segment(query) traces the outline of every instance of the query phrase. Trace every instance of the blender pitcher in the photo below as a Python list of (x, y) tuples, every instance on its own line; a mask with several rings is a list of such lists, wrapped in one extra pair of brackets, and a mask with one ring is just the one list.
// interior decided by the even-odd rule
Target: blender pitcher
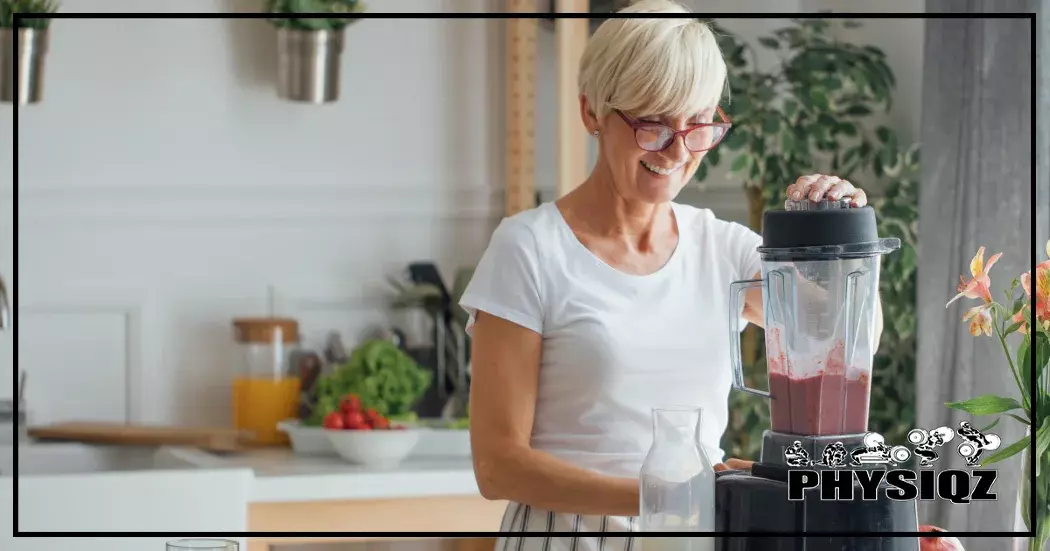
[[(851, 208), (848, 201), (807, 201), (787, 201), (785, 210), (769, 210), (763, 215), (763, 244), (758, 250), (762, 259), (761, 278), (730, 283), (730, 338), (735, 388), (769, 398), (772, 430), (779, 433), (816, 436), (866, 433), (867, 429), (871, 375), (874, 352), (875, 316), (878, 295), (880, 256), (899, 249), (899, 238), (878, 238), (874, 211), (871, 207)], [(740, 348), (739, 316), (742, 293), (752, 287), (762, 287), (766, 351), (769, 382), (769, 392), (749, 388), (744, 384)]]

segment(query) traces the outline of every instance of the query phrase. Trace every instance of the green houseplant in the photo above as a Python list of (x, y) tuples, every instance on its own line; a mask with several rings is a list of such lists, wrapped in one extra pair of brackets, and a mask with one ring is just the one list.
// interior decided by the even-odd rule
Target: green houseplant
[[(980, 247), (970, 264), (971, 279), (967, 280), (961, 276), (956, 295), (945, 306), (961, 298), (976, 299), (977, 304), (968, 308), (961, 319), (968, 323), (970, 335), (994, 337), (1004, 354), (1005, 362), (1017, 387), (1017, 396), (984, 395), (966, 401), (948, 402), (947, 406), (976, 416), (999, 415), (996, 421), (981, 431), (994, 427), (1005, 415), (1020, 423), (1026, 428), (1025, 436), (1013, 443), (1000, 448), (981, 460), (982, 467), (1004, 460), (1021, 452), (1025, 453), (1020, 474), (1018, 498), (1025, 527), (1035, 531), (1035, 537), (1029, 538), (1027, 550), (1042, 551), (1050, 537), (1050, 390), (1048, 386), (1050, 355), (1050, 258), (1036, 266), (1036, 295), (1034, 317), (1031, 299), (1031, 273), (1027, 272), (1014, 279), (1003, 292), (1004, 302), (999, 302), (994, 299), (989, 271), (1002, 254), (991, 255), (986, 264), (984, 257), (985, 247)], [(1036, 464), (1035, 497), (1036, 509), (1031, 511), (1031, 464)], [(1016, 347), (1011, 347), (1007, 339), (1016, 333), (1022, 335)], [(1050, 241), (1046, 246), (1046, 255), (1050, 257)], [(1031, 440), (1035, 431), (1035, 446)], [(1033, 377), (1037, 384), (1032, 386)]]
[[(903, 441), (914, 422), (915, 292), (919, 148), (902, 146), (893, 130), (870, 122), (873, 114), (890, 109), (895, 78), (881, 49), (835, 39), (835, 27), (855, 28), (860, 24), (852, 21), (793, 20), (790, 24), (758, 39), (755, 47), (712, 22), (728, 66), (730, 97), (727, 109), (734, 125), (722, 147), (709, 152), (696, 177), (702, 181), (708, 177), (709, 167), (730, 161), (730, 172), (742, 180), (749, 207), (749, 224), (759, 232), (764, 209), (783, 206), (785, 188), (800, 175), (811, 173), (835, 174), (858, 183), (868, 191), (883, 190), (872, 202), (878, 213), (879, 234), (901, 238), (901, 250), (882, 258), (880, 289), (885, 325), (875, 359), (872, 386), (870, 427), (884, 435), (887, 441)], [(769, 427), (769, 401), (743, 393), (734, 393), (723, 447), (730, 456), (750, 458), (759, 456), (762, 431)], [(750, 327), (744, 340), (745, 360), (751, 364), (746, 383), (755, 388), (763, 388), (767, 377), (761, 331)], [(756, 47), (775, 52), (780, 62), (770, 69), (759, 68), (755, 61)]]
[[(54, 0), (0, 0), (0, 102), (16, 102), (20, 104), (38, 103), (42, 98), (44, 68), (49, 42), (50, 17), (38, 17), (19, 19), (16, 29), (15, 14), (52, 14), (58, 10), (58, 3)], [(14, 56), (16, 39), (18, 47), (18, 61)], [(17, 71), (17, 87), (15, 81)]]
[(273, 16), (268, 20), (278, 31), (278, 96), (286, 100), (309, 103), (325, 103), (338, 100), (339, 92), (341, 55), (344, 48), (346, 27), (360, 19), (352, 15), (365, 9), (364, 3), (357, 0), (269, 0), (267, 11)]

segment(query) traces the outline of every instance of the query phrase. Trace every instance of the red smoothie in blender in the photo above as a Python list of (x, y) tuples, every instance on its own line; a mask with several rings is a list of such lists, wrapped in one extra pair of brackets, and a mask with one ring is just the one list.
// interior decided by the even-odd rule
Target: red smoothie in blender
[[(844, 362), (844, 345), (840, 342), (816, 369), (807, 371), (816, 373), (808, 376), (791, 375), (795, 370), (778, 346), (771, 347), (769, 358), (769, 385), (772, 429), (778, 432), (809, 435), (847, 434), (866, 432), (868, 419), (870, 379), (867, 373), (860, 371), (858, 375), (847, 378)], [(775, 329), (771, 340), (779, 340)]]

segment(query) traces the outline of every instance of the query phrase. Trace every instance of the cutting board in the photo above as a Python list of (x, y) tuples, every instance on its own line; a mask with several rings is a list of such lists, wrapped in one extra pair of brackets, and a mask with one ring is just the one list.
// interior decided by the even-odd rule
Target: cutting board
[(242, 449), (248, 435), (242, 431), (225, 428), (187, 427), (156, 425), (140, 425), (120, 423), (90, 422), (64, 422), (31, 428), (28, 432), (31, 437), (38, 440), (67, 441), (101, 444), (141, 446), (181, 446), (194, 447), (210, 451), (234, 451)]

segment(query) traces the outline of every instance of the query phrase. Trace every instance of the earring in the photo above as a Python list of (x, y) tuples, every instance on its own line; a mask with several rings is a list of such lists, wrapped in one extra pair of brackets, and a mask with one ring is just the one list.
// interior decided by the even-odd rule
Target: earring
[(592, 134), (594, 135), (592, 136), (598, 137), (599, 135), (599, 130), (597, 129), (595, 129)]

